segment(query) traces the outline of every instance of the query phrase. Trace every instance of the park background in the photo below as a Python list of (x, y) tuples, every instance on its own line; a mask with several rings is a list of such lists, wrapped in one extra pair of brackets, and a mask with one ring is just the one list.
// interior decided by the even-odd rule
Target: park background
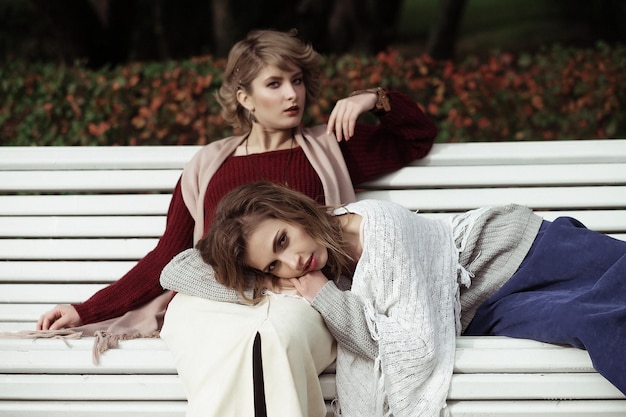
[(218, 87), (228, 48), (251, 28), (295, 29), (323, 55), (323, 85), (320, 103), (308, 108), (305, 123), (324, 123), (335, 101), (353, 90), (380, 85), (410, 94), (439, 126), (438, 142), (626, 138), (626, 2), (619, 0), (294, 0), (289, 2), (281, 0), (0, 0), (0, 145), (200, 145), (235, 133), (223, 121), (213, 94)]

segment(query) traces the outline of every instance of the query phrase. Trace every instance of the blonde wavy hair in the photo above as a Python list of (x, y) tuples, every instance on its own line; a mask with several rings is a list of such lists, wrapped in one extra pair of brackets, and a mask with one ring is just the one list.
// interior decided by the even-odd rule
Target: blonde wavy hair
[(251, 83), (263, 68), (269, 65), (275, 66), (286, 72), (296, 67), (302, 71), (304, 84), (306, 89), (306, 104), (309, 105), (317, 101), (320, 91), (320, 56), (311, 45), (298, 38), (296, 29), (285, 32), (270, 30), (256, 30), (249, 33), (246, 38), (238, 42), (230, 49), (221, 87), (216, 93), (216, 98), (222, 108), (222, 117), (232, 126), (246, 132), (251, 129), (252, 123), (245, 109), (237, 100), (237, 90), (243, 88), (248, 94), (252, 93)]

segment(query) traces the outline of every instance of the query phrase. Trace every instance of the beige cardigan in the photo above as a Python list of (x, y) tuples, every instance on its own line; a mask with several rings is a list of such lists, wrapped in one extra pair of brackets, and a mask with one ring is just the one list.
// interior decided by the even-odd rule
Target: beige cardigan
[[(325, 125), (321, 125), (310, 128), (299, 129), (295, 135), (296, 142), (301, 147), (320, 179), (323, 187), (327, 205), (336, 205), (353, 202), (356, 198), (350, 176), (338, 143), (334, 135), (327, 135)], [(194, 245), (202, 238), (204, 231), (204, 197), (209, 181), (223, 163), (245, 139), (246, 135), (230, 137), (211, 143), (200, 150), (186, 165), (182, 175), (181, 187), (184, 201), (195, 221), (194, 236)]]

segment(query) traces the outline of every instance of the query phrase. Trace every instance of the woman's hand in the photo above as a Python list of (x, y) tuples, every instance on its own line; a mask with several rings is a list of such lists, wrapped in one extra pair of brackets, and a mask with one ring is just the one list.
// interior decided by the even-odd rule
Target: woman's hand
[(378, 98), (376, 93), (362, 93), (339, 100), (336, 104), (330, 115), (327, 127), (327, 134), (335, 133), (338, 142), (344, 139), (347, 141), (354, 135), (354, 129), (358, 118), (361, 114), (374, 108)]
[(328, 282), (328, 280), (321, 271), (314, 271), (297, 278), (293, 278), (289, 280), (296, 289), (300, 295), (304, 297), (307, 301), (311, 302), (319, 292), (324, 285)]
[(37, 325), (37, 330), (57, 330), (70, 327), (80, 326), (82, 322), (79, 315), (73, 306), (69, 305), (57, 305), (51, 310), (40, 316)]

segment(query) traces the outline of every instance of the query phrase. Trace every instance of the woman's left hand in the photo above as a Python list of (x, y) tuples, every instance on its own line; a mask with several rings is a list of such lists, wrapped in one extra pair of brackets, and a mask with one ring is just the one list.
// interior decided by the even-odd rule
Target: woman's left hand
[(344, 139), (347, 141), (354, 135), (354, 131), (357, 119), (361, 114), (374, 108), (378, 98), (375, 93), (363, 93), (341, 99), (337, 102), (330, 115), (327, 127), (327, 134), (335, 133), (338, 142)]
[(294, 278), (290, 279), (291, 282), (301, 296), (303, 296), (307, 301), (311, 302), (319, 292), (324, 285), (328, 282), (328, 280), (321, 271), (313, 271), (298, 278)]

